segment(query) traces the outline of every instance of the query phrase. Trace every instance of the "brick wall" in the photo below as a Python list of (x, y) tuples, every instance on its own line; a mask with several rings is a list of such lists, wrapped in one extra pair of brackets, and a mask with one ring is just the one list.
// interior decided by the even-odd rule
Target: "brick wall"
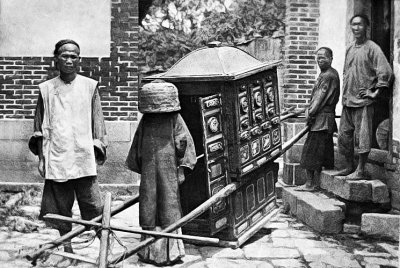
[[(315, 59), (315, 53), (318, 45), (319, 27), (319, 0), (286, 0), (286, 27), (285, 44), (283, 50), (283, 63), (284, 67), (283, 82), (283, 94), (281, 102), (285, 108), (294, 106), (299, 109), (307, 107), (309, 102), (313, 86), (317, 77), (317, 65)], [(306, 182), (302, 169), (299, 165), (302, 150), (305, 138), (303, 136), (290, 150), (286, 152), (283, 158), (283, 182), (290, 185), (300, 185)], [(305, 127), (304, 119), (294, 118), (283, 122), (283, 140), (286, 141), (290, 139)]]
[[(138, 0), (112, 0), (111, 9), (111, 33), (110, 56), (103, 58), (82, 58), (79, 73), (99, 81), (104, 116), (107, 121), (137, 121), (137, 78), (138, 69), (137, 65), (138, 37)], [(38, 90), (38, 84), (57, 75), (51, 55), (47, 57), (0, 57), (0, 119), (33, 119)], [(53, 48), (55, 44), (49, 44), (49, 51)]]
[(284, 56), (284, 61), (283, 63), (285, 68), (284, 81), (283, 103), (285, 107), (292, 106), (299, 108), (303, 108), (307, 106), (316, 77), (317, 73), (317, 67), (315, 59), (315, 53), (318, 45), (319, 5), (319, 0), (286, 0), (286, 28), (285, 45), (283, 50)]

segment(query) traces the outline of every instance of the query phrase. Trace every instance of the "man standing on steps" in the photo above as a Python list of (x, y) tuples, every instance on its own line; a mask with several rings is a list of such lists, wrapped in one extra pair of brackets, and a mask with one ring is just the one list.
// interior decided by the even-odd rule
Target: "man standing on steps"
[[(339, 152), (346, 157), (346, 167), (342, 170), (336, 171), (333, 175), (347, 176), (347, 179), (351, 180), (366, 179), (365, 165), (370, 151), (373, 132), (372, 125), (374, 113), (374, 108), (373, 104), (381, 91), (388, 90), (392, 75), (392, 70), (387, 60), (380, 47), (375, 43), (367, 38), (367, 29), (370, 23), (368, 17), (364, 15), (354, 15), (350, 21), (351, 28), (355, 41), (347, 48), (344, 68), (343, 83), (343, 100), (342, 98), (343, 109), (340, 122), (338, 142)], [(355, 170), (353, 164), (354, 151), (358, 156), (358, 164)]]
[(331, 67), (333, 56), (332, 50), (326, 47), (322, 47), (317, 50), (317, 62), (321, 72), (314, 86), (309, 106), (306, 111), (307, 125), (311, 128), (304, 145), (300, 165), (306, 172), (306, 184), (296, 188), (296, 190), (303, 191), (312, 191), (319, 186), (318, 180), (319, 174), (323, 167), (330, 169), (334, 169), (334, 155), (333, 134), (337, 129), (335, 118), (335, 108), (339, 100), (340, 92), (340, 83), (339, 76), (336, 70)]
[[(29, 143), (30, 150), (39, 157), (38, 169), (41, 176), (45, 178), (41, 208), (39, 219), (43, 219), (44, 214), (51, 213), (71, 217), (73, 204), (76, 196), (79, 206), (82, 218), (88, 221), (102, 213), (102, 200), (97, 179), (96, 164), (103, 164), (106, 159), (106, 148), (107, 144), (105, 127), (98, 88), (98, 82), (94, 80), (77, 74), (77, 69), (80, 58), (80, 47), (75, 41), (67, 39), (59, 41), (55, 46), (54, 55), (55, 64), (59, 71), (59, 76), (39, 84), (39, 93), (34, 122), (34, 134)], [(48, 224), (57, 229), (61, 235), (68, 233), (72, 228), (71, 224), (58, 222), (48, 222)], [(68, 240), (64, 245), (64, 250), (70, 253), (74, 252)]]

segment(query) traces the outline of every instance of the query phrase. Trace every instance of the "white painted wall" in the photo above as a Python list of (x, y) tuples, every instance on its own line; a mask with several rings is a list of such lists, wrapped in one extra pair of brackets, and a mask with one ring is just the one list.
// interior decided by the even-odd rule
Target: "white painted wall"
[[(343, 77), (342, 76), (345, 57), (346, 45), (346, 29), (347, 19), (346, 15), (347, 9), (347, 0), (320, 0), (320, 14), (319, 37), (319, 41), (318, 45), (319, 47), (323, 46), (331, 48), (333, 51), (333, 58), (332, 67), (338, 71), (341, 81), (341, 87), (342, 85)], [(342, 110), (341, 97), (336, 109), (336, 114), (340, 115)]]
[(89, 57), (104, 57), (109, 56), (110, 52), (111, 8), (111, 0), (87, 0), (81, 1), (59, 0), (0, 0), (0, 56), (52, 56), (54, 45), (59, 40), (68, 38), (73, 39), (79, 43), (81, 47), (82, 56)]
[[(393, 126), (393, 139), (400, 141), (400, 63), (397, 61), (393, 61), (393, 69), (395, 78), (393, 88), (393, 122), (392, 120)], [(400, 48), (398, 48), (394, 50), (394, 56), (395, 58), (399, 58), (400, 54)], [(395, 41), (400, 42), (400, 38)]]
[(392, 135), (394, 140), (400, 141), (400, 1), (394, 1), (393, 5), (394, 9), (394, 37), (393, 52), (394, 56), (393, 61), (393, 69), (395, 78), (393, 88), (393, 135)]

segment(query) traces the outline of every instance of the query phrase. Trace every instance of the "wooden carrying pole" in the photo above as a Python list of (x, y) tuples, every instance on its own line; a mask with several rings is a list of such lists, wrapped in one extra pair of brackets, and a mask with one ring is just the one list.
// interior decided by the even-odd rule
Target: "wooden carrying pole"
[(304, 112), (305, 112), (306, 109), (305, 108), (294, 112), (289, 113), (281, 114), (280, 121), (283, 121), (289, 118), (291, 118), (296, 117)]
[[(73, 230), (57, 239), (48, 244), (44, 244), (41, 248), (30, 254), (26, 255), (27, 259), (32, 262), (32, 266), (36, 264), (37, 257), (38, 259), (43, 253), (60, 245), (67, 240), (72, 239), (72, 238), (77, 236), (82, 233), (86, 230), (86, 226), (78, 226), (78, 227), (73, 229)], [(129, 199), (120, 205), (116, 207), (111, 210), (111, 216), (112, 216), (130, 207), (135, 204), (139, 201), (139, 195), (137, 195), (130, 199)], [(98, 216), (91, 220), (95, 222), (100, 222), (102, 219), (102, 215)]]
[[(181, 227), (203, 213), (209, 209), (212, 205), (231, 194), (237, 187), (236, 183), (231, 183), (226, 186), (220, 191), (199, 206), (188, 214), (183, 217), (163, 230), (162, 232), (171, 232)], [(158, 238), (153, 237), (142, 241), (134, 247), (116, 257), (108, 262), (113, 265), (118, 263), (131, 256), (143, 248), (155, 242)]]
[(286, 109), (285, 109), (282, 111), (281, 111), (280, 115), (282, 116), (288, 114), (288, 113), (293, 111), (294, 109), (295, 111), (295, 106), (291, 106), (293, 107), (290, 107)]
[(282, 150), (278, 150), (271, 153), (271, 160), (269, 161), (272, 161), (276, 159), (282, 155), (289, 149), (299, 140), (309, 131), (310, 127), (308, 126), (306, 126), (306, 127), (284, 144), (283, 143)]
[(95, 265), (97, 265), (97, 263), (96, 259), (94, 259), (87, 257), (76, 254), (64, 252), (62, 251), (53, 251), (48, 253), (64, 257), (71, 259), (77, 260), (83, 262), (89, 263)]
[(103, 211), (102, 225), (100, 242), (99, 263), (99, 268), (107, 268), (107, 260), (108, 254), (109, 240), (110, 228), (109, 230), (110, 225), (111, 211), (111, 193), (107, 192), (105, 197), (105, 201)]
[[(143, 234), (147, 235), (172, 238), (201, 242), (213, 244), (219, 244), (220, 240), (217, 238), (213, 238), (197, 236), (185, 235), (177, 234), (173, 233), (169, 233), (154, 231), (150, 231), (132, 228), (130, 227), (124, 227), (112, 224), (110, 224), (110, 229), (114, 231), (120, 231), (130, 233)], [(70, 217), (61, 216), (56, 214), (48, 214), (44, 216), (45, 219), (62, 221), (66, 222), (79, 224), (94, 227), (102, 227), (102, 224), (84, 220), (70, 218)]]

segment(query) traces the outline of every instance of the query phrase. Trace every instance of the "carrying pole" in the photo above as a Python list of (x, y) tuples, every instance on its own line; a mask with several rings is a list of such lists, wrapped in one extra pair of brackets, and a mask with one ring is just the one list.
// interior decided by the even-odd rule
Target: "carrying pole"
[[(195, 209), (180, 219), (163, 230), (161, 232), (171, 232), (181, 227), (200, 215), (206, 211), (214, 204), (220, 201), (229, 195), (237, 189), (237, 183), (231, 183), (226, 186), (220, 191), (203, 203)], [(114, 265), (133, 255), (140, 250), (145, 247), (155, 242), (158, 238), (153, 237), (142, 241), (134, 247), (116, 257), (109, 261), (110, 265)]]
[[(125, 227), (113, 224), (110, 224), (110, 229), (114, 231), (118, 231), (130, 233), (141, 234), (153, 236), (165, 237), (170, 238), (180, 239), (217, 245), (220, 243), (220, 239), (216, 238), (205, 237), (188, 235), (169, 233), (154, 231), (143, 230), (129, 227)], [(79, 224), (92, 227), (102, 227), (102, 224), (89, 221), (62, 216), (55, 214), (45, 214), (44, 219), (54, 220), (72, 223)]]
[(305, 107), (304, 109), (300, 109), (300, 110), (288, 113), (282, 113), (280, 119), (280, 121), (283, 121), (289, 118), (297, 117), (299, 115), (306, 111)]
[(110, 226), (111, 210), (111, 193), (107, 192), (105, 197), (105, 201), (103, 210), (102, 225), (100, 242), (99, 263), (99, 268), (107, 268), (107, 262), (109, 243)]
[[(71, 239), (79, 235), (85, 231), (87, 227), (83, 226), (78, 226), (78, 227), (74, 229), (68, 233), (51, 242), (52, 243), (45, 244), (39, 249), (32, 253), (25, 256), (28, 260), (32, 262), (32, 265), (36, 266), (36, 261), (42, 254), (48, 250), (55, 248), (63, 243), (67, 240)], [(127, 200), (120, 205), (119, 205), (111, 210), (111, 216), (112, 216), (130, 207), (135, 204), (139, 201), (139, 195), (137, 195), (132, 198)], [(95, 222), (100, 222), (102, 219), (102, 215), (100, 215), (96, 217), (91, 220)]]
[(282, 155), (288, 150), (310, 130), (310, 128), (311, 127), (307, 126), (304, 128), (298, 133), (288, 141), (282, 146), (282, 150), (278, 151), (278, 150), (271, 153), (271, 160), (269, 161), (272, 161), (276, 159)]

